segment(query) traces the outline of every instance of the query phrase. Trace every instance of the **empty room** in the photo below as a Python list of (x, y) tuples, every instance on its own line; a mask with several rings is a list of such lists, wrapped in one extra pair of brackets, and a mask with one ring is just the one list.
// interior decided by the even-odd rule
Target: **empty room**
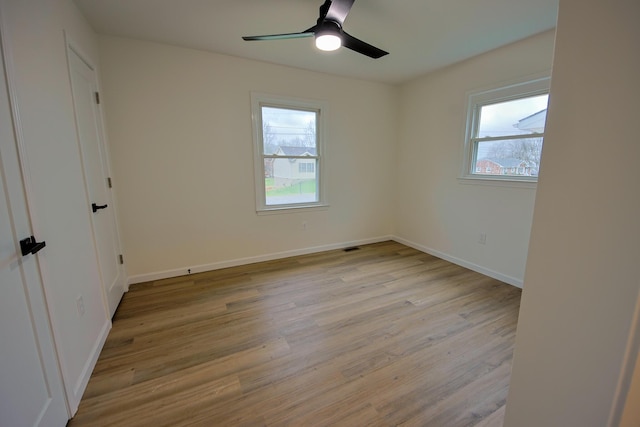
[(0, 0), (0, 32), (2, 52), (1, 239), (0, 426), (324, 426), (640, 426), (640, 278), (640, 181), (636, 172), (640, 149), (635, 128), (640, 95), (640, 3), (634, 0), (443, 1), (287, 0)]

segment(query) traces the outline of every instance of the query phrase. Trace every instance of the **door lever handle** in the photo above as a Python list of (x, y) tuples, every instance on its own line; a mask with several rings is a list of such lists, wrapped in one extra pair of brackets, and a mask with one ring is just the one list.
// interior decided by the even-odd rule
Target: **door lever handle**
[(24, 239), (19, 242), (20, 244), (22, 256), (26, 256), (28, 254), (35, 254), (47, 245), (45, 241), (37, 242), (34, 236), (31, 237)]
[(108, 206), (107, 204), (101, 205), (97, 205), (96, 203), (92, 203), (92, 209), (93, 213), (97, 212), (98, 210), (107, 208)]

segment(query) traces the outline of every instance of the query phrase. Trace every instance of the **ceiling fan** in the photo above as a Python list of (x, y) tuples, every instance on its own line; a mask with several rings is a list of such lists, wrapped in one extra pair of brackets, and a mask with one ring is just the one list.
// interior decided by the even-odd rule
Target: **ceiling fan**
[(335, 50), (342, 46), (372, 58), (379, 58), (389, 53), (358, 39), (350, 35), (343, 30), (343, 24), (355, 0), (325, 0), (324, 4), (320, 6), (320, 12), (316, 25), (302, 32), (254, 36), (244, 36), (243, 39), (247, 41), (266, 40), (275, 40), (301, 38), (315, 36), (316, 46), (322, 50)]

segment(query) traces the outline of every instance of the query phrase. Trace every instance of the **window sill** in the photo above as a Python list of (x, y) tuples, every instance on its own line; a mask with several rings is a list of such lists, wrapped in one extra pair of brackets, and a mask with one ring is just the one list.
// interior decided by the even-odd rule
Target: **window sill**
[(512, 178), (494, 178), (483, 176), (464, 176), (462, 177), (458, 177), (458, 183), (466, 185), (481, 185), (488, 186), (507, 187), (516, 188), (537, 189), (537, 180)]
[(283, 214), (304, 212), (308, 212), (322, 210), (327, 210), (330, 205), (328, 204), (319, 204), (315, 205), (293, 206), (270, 207), (262, 208), (256, 211), (257, 215), (264, 215)]

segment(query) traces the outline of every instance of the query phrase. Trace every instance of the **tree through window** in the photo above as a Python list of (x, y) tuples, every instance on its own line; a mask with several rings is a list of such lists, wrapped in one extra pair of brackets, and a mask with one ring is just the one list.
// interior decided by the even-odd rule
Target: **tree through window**
[(474, 94), (469, 97), (465, 166), (464, 176), (497, 179), (535, 181), (538, 175), (545, 129), (548, 98), (548, 78)]
[(323, 158), (322, 153), (323, 143), (322, 138), (322, 104), (296, 100), (288, 100), (253, 94), (254, 141), (257, 205), (257, 211), (320, 206), (324, 205), (324, 191), (321, 174)]

